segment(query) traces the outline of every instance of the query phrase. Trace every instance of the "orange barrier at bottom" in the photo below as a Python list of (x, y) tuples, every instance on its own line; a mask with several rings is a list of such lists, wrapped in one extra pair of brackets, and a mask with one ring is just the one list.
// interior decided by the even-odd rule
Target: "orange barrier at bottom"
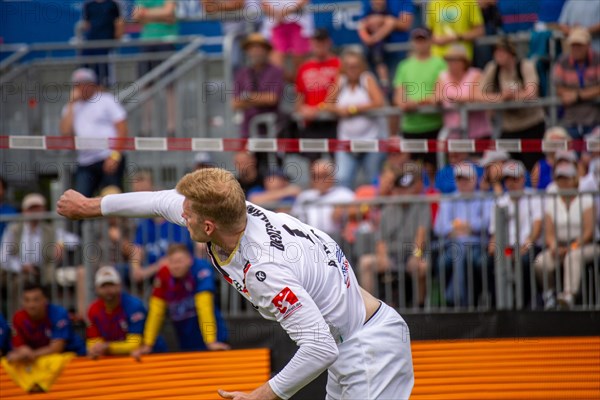
[(415, 375), (415, 385), (411, 400), (424, 400), (549, 399), (600, 399), (600, 337), (570, 337), (568, 338), (528, 338), (413, 342), (412, 346)]
[(74, 359), (69, 363), (48, 393), (38, 394), (27, 394), (13, 383), (4, 370), (0, 368), (0, 399), (32, 399), (39, 400), (54, 399), (58, 400), (77, 399), (119, 400), (144, 399), (177, 399), (214, 400), (218, 398), (217, 389), (232, 391), (251, 391), (265, 382), (270, 378), (270, 354), (268, 349), (256, 349), (254, 350), (239, 350), (223, 352), (204, 352), (161, 354), (145, 356), (140, 363), (129, 357), (111, 357), (95, 361), (84, 358)]
[[(412, 346), (415, 375), (415, 385), (411, 400), (560, 399), (600, 399), (600, 337), (571, 337), (567, 338), (533, 338), (439, 341), (413, 341)], [(11, 381), (4, 371), (0, 369), (0, 399), (96, 399), (100, 400), (149, 399), (174, 399), (217, 400), (216, 389), (251, 391), (269, 379), (270, 373), (269, 349), (258, 349), (223, 352), (185, 353), (146, 356), (140, 364), (131, 358), (106, 358), (96, 362), (81, 357), (70, 362), (49, 392), (44, 394), (27, 395)]]

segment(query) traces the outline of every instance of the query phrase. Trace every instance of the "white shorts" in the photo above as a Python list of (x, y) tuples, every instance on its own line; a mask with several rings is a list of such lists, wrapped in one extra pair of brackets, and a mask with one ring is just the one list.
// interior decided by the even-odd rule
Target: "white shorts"
[(409, 329), (402, 317), (392, 308), (383, 303), (378, 310), (357, 334), (339, 345), (339, 356), (335, 363), (329, 368), (326, 400), (400, 400), (409, 399), (414, 383), (414, 376), (411, 351)]

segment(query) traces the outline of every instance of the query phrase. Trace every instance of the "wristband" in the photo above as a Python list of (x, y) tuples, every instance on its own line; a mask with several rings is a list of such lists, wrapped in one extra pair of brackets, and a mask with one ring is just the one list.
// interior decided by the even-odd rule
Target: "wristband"
[(579, 247), (578, 242), (574, 241), (573, 243), (572, 241), (570, 248), (573, 250), (577, 249)]
[(323, 110), (327, 107), (325, 103), (325, 102), (321, 102), (317, 107), (319, 110)]
[(113, 151), (110, 156), (111, 159), (117, 162), (120, 162), (122, 158), (121, 154), (117, 151)]
[(348, 107), (348, 112), (350, 115), (354, 115), (357, 114), (358, 110), (357, 106), (353, 105), (352, 105)]
[(423, 254), (423, 252), (420, 248), (416, 247), (413, 252), (413, 255), (418, 258), (421, 258)]

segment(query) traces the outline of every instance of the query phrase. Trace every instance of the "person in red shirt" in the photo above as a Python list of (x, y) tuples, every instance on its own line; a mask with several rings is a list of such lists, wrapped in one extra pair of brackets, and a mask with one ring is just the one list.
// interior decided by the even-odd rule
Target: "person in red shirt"
[[(327, 30), (323, 29), (317, 29), (311, 40), (312, 58), (301, 65), (298, 71), (296, 82), (296, 89), (298, 94), (297, 103), (297, 111), (304, 119), (300, 133), (300, 138), (327, 139), (335, 139), (337, 135), (337, 120), (317, 120), (317, 115), (323, 108), (327, 95), (331, 92), (332, 86), (336, 84), (340, 69), (340, 60), (332, 52), (332, 41)], [(303, 153), (312, 162), (321, 157), (318, 153)]]
[(7, 354), (7, 361), (12, 362), (23, 362), (27, 363), (35, 361), (38, 357), (65, 352), (74, 352), (80, 355), (85, 355), (85, 347), (82, 339), (74, 332), (66, 310), (62, 307), (49, 303), (47, 293), (38, 283), (27, 283), (23, 290), (23, 309), (16, 312), (13, 318), (13, 335), (12, 342), (13, 350)]

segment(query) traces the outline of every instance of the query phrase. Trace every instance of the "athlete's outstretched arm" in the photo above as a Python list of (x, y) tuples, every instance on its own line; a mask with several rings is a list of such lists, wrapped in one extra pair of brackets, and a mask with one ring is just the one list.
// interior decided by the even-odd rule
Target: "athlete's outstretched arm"
[(102, 198), (88, 198), (73, 190), (68, 190), (62, 195), (57, 204), (57, 213), (71, 219), (84, 219), (105, 216), (138, 217), (149, 217), (160, 216), (171, 222), (184, 226), (186, 221), (182, 218), (184, 197), (174, 190), (150, 192), (138, 192), (109, 195)]

